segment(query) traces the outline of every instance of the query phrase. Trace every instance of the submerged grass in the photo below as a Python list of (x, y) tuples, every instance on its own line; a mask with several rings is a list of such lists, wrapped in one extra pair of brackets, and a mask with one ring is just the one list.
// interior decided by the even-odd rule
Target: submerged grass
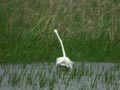
[[(23, 90), (34, 90), (32, 89), (38, 90), (42, 89), (43, 90), (119, 90), (120, 88), (120, 80), (119, 75), (120, 77), (120, 70), (119, 72), (120, 66), (120, 64), (110, 63), (77, 63), (73, 70), (71, 71), (55, 71), (57, 70), (54, 64), (56, 63), (40, 63), (38, 64), (28, 64), (24, 66), (23, 64), (13, 64), (5, 65), (1, 64), (0, 67), (0, 90), (6, 90), (4, 89), (14, 90), (18, 90), (16, 89)], [(118, 67), (118, 69), (114, 69), (117, 67)]]
[(120, 54), (120, 16), (120, 1), (118, 0), (62, 0), (37, 0), (35, 1), (31, 0), (27, 1), (21, 0), (14, 1), (16, 0), (8, 1), (10, 0), (6, 0), (4, 1), (0, 1), (0, 63), (28, 63), (40, 61), (54, 61), (57, 57), (62, 55), (61, 50), (61, 48), (57, 39), (53, 32), (54, 29), (57, 28), (60, 35), (63, 40), (67, 55), (73, 60), (75, 61), (79, 60), (84, 61), (104, 61), (119, 62), (120, 57), (119, 52)]

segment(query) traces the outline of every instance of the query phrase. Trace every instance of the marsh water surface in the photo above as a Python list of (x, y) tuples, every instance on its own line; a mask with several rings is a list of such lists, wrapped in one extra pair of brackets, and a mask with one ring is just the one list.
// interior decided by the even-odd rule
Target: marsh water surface
[(39, 63), (37, 64), (1, 64), (0, 67), (0, 90), (120, 90), (120, 64), (110, 63), (75, 63), (73, 70), (67, 71), (58, 71), (56, 68), (55, 63)]

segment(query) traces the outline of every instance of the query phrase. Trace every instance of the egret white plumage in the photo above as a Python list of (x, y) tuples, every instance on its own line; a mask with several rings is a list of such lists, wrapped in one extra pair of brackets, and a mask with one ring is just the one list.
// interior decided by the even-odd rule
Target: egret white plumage
[(59, 67), (64, 67), (68, 69), (72, 69), (73, 62), (67, 57), (65, 51), (62, 40), (61, 39), (57, 31), (57, 29), (54, 30), (54, 31), (58, 38), (59, 42), (60, 42), (63, 54), (63, 57), (58, 57), (56, 60), (56, 66)]

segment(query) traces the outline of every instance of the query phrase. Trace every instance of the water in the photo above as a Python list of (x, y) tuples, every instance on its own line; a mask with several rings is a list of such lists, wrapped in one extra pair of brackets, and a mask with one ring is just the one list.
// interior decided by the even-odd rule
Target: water
[(57, 71), (56, 68), (55, 63), (40, 63), (38, 64), (29, 64), (25, 65), (21, 64), (11, 64), (7, 65), (1, 64), (0, 67), (0, 90), (120, 90), (120, 64), (110, 63), (76, 63), (74, 66), (73, 70), (67, 71)]

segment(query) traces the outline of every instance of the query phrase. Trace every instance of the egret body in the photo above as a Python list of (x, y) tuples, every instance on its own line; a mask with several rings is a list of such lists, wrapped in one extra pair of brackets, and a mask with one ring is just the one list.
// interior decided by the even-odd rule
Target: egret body
[(63, 54), (63, 57), (58, 57), (56, 61), (56, 66), (59, 67), (64, 67), (68, 69), (72, 69), (73, 62), (67, 57), (65, 51), (63, 43), (57, 31), (57, 29), (54, 30), (54, 31), (57, 36), (58, 39), (61, 45), (62, 50)]

